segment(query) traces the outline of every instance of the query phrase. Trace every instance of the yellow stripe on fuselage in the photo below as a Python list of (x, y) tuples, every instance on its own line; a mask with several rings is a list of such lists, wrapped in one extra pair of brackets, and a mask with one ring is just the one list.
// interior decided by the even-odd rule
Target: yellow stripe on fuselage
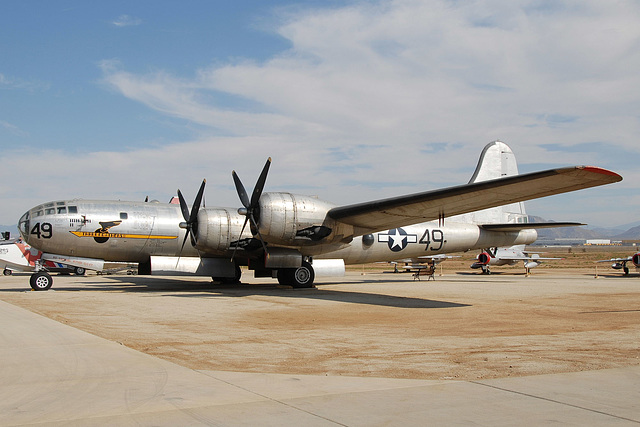
[(90, 237), (113, 238), (120, 238), (143, 239), (175, 239), (178, 237), (176, 236), (146, 235), (134, 234), (110, 233), (93, 232), (73, 231), (69, 232), (73, 234), (78, 237)]

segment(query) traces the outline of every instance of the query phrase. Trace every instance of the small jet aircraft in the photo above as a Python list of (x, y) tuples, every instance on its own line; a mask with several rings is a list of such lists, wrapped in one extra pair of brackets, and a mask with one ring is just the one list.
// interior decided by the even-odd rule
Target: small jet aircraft
[[(623, 178), (612, 171), (592, 166), (566, 167), (519, 175), (513, 152), (506, 144), (496, 140), (483, 149), (475, 172), (468, 184), (346, 206), (337, 206), (313, 197), (281, 192), (263, 193), (271, 160), (267, 160), (250, 197), (235, 171), (231, 173), (243, 208), (201, 207), (205, 184), (203, 180), (191, 209), (178, 189), (179, 205), (150, 202), (67, 200), (49, 202), (32, 208), (20, 218), (18, 228), (26, 242), (42, 251), (72, 257), (80, 256), (115, 262), (137, 262), (139, 274), (184, 274), (208, 276), (221, 281), (235, 283), (240, 282), (241, 266), (246, 266), (258, 277), (274, 277), (282, 284), (294, 287), (312, 287), (315, 276), (344, 274), (344, 265), (365, 263), (499, 246), (531, 243), (537, 238), (536, 227), (558, 226), (562, 223), (537, 225), (526, 223), (526, 218), (510, 206), (519, 206), (522, 201), (618, 182)], [(51, 288), (52, 279), (46, 272), (38, 271), (32, 275), (30, 282), (33, 289), (44, 290)]]
[(597, 263), (606, 262), (610, 262), (614, 263), (610, 266), (614, 269), (619, 270), (623, 270), (624, 275), (628, 275), (630, 271), (626, 263), (631, 262), (636, 268), (636, 269), (640, 268), (640, 252), (626, 258), (614, 258), (607, 260), (602, 260), (596, 261)]
[(428, 280), (435, 279), (434, 275), (436, 270), (437, 265), (446, 260), (459, 257), (460, 256), (454, 256), (443, 254), (436, 254), (438, 255), (423, 256), (416, 258), (405, 259), (392, 262), (394, 265), (394, 273), (398, 273), (398, 263), (405, 263), (402, 267), (405, 271), (411, 273), (414, 280), (420, 280), (420, 276), (427, 276)]
[(524, 262), (525, 273), (528, 275), (531, 269), (536, 267), (546, 260), (558, 260), (562, 258), (556, 258), (540, 257), (538, 253), (527, 251), (525, 249), (525, 245), (516, 245), (509, 247), (496, 247), (488, 249), (479, 254), (476, 261), (470, 267), (473, 269), (482, 269), (482, 274), (491, 274), (489, 266), (514, 265), (521, 261)]
[(8, 241), (0, 242), (0, 268), (2, 268), (5, 276), (11, 275), (13, 271), (34, 271), (41, 270), (49, 272), (71, 273), (72, 272), (78, 275), (84, 275), (87, 269), (102, 270), (102, 264), (101, 260), (77, 258), (78, 257), (64, 257), (53, 254), (46, 254), (18, 240)]
[(430, 255), (413, 258), (406, 258), (389, 262), (394, 266), (394, 273), (399, 273), (398, 264), (405, 264), (401, 266), (405, 271), (413, 272), (431, 267), (435, 268), (440, 263), (448, 259), (457, 258), (461, 257), (443, 254), (439, 254), (435, 255)]

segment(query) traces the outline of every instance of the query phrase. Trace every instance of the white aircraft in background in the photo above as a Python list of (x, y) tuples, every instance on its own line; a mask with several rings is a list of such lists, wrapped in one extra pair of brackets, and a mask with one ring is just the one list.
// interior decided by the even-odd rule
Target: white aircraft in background
[(438, 255), (423, 256), (415, 258), (409, 258), (392, 261), (391, 260), (390, 264), (394, 265), (394, 273), (401, 272), (398, 268), (398, 264), (405, 264), (400, 266), (405, 270), (409, 272), (422, 269), (429, 267), (435, 268), (439, 264), (445, 260), (454, 258), (458, 258), (461, 256), (455, 256), (443, 254), (436, 254)]
[(629, 275), (629, 269), (626, 264), (630, 262), (635, 266), (637, 271), (640, 267), (640, 252), (635, 254), (626, 258), (614, 258), (607, 260), (600, 260), (595, 262), (601, 263), (602, 262), (610, 262), (614, 263), (610, 266), (614, 269), (619, 270), (623, 270), (624, 275)]
[(438, 255), (423, 256), (415, 258), (404, 259), (390, 262), (394, 265), (394, 273), (399, 273), (398, 264), (403, 264), (402, 269), (406, 272), (412, 273), (413, 280), (420, 279), (420, 277), (424, 275), (431, 279), (435, 280), (434, 275), (437, 265), (448, 259), (461, 257), (459, 256), (454, 256), (443, 254), (436, 254)]
[(18, 271), (25, 272), (41, 270), (51, 272), (74, 273), (77, 275), (84, 275), (87, 269), (102, 270), (103, 261), (99, 260), (91, 259), (74, 258), (74, 266), (64, 262), (69, 261), (69, 257), (64, 257), (53, 254), (46, 254), (18, 240), (0, 242), (0, 268), (5, 276), (11, 275), (13, 271)]
[[(532, 243), (538, 237), (535, 228), (567, 225), (562, 223), (528, 224), (519, 209), (521, 201), (622, 181), (621, 176), (609, 170), (588, 166), (566, 167), (519, 175), (513, 152), (506, 144), (497, 141), (487, 145), (482, 152), (475, 172), (468, 184), (386, 199), (338, 207), (312, 197), (282, 192), (263, 193), (271, 158), (266, 162), (250, 198), (236, 173), (231, 173), (243, 208), (200, 207), (206, 181), (201, 184), (191, 210), (178, 190), (179, 205), (156, 203), (84, 200), (65, 200), (46, 203), (32, 208), (20, 218), (18, 226), (24, 240), (41, 251), (71, 257), (83, 257), (118, 262), (137, 262), (139, 274), (193, 274), (235, 283), (240, 281), (241, 266), (246, 266), (258, 277), (275, 277), (282, 284), (298, 287), (312, 287), (315, 276), (344, 274), (344, 265), (366, 263), (500, 246)], [(51, 288), (52, 278), (45, 272), (37, 272), (30, 278), (32, 289), (43, 290)]]
[(526, 245), (516, 245), (509, 247), (500, 247), (490, 248), (479, 254), (476, 261), (470, 267), (473, 269), (482, 269), (482, 274), (490, 274), (490, 266), (514, 265), (520, 262), (524, 262), (525, 273), (529, 274), (531, 269), (536, 267), (546, 260), (558, 260), (563, 258), (546, 258), (540, 257), (538, 253), (528, 251), (524, 250)]

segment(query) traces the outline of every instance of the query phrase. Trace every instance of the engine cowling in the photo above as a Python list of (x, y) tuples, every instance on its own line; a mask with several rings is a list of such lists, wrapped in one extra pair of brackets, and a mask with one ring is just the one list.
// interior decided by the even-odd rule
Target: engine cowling
[(492, 257), (491, 256), (487, 251), (483, 252), (478, 255), (476, 263), (478, 263), (480, 265), (488, 265), (491, 261)]
[[(224, 254), (229, 249), (231, 242), (236, 241), (241, 238), (239, 235), (244, 218), (238, 214), (235, 210), (220, 208), (211, 209), (207, 208), (199, 210), (198, 219), (198, 227), (196, 241), (197, 241), (196, 248), (202, 251), (213, 254)], [(248, 228), (243, 237), (251, 237)]]
[(471, 266), (472, 269), (476, 269), (485, 266), (489, 265), (492, 259), (491, 255), (487, 252), (486, 251), (481, 253), (477, 256), (476, 261)]
[(296, 195), (289, 193), (263, 193), (259, 202), (259, 216), (258, 223), (260, 232), (265, 240), (271, 244), (298, 246), (319, 241), (325, 239), (331, 234), (332, 230), (325, 222), (327, 212), (335, 205), (307, 196)]
[(637, 267), (640, 267), (640, 253), (637, 253), (632, 256), (632, 260), (633, 264)]

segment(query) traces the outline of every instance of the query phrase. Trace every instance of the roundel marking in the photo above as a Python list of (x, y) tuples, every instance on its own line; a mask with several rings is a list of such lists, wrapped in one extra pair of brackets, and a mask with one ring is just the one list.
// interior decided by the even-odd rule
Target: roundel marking
[(418, 243), (417, 235), (413, 234), (408, 234), (405, 230), (401, 228), (397, 228), (378, 234), (378, 241), (387, 243), (390, 250), (394, 252), (398, 252), (403, 250), (409, 243)]

